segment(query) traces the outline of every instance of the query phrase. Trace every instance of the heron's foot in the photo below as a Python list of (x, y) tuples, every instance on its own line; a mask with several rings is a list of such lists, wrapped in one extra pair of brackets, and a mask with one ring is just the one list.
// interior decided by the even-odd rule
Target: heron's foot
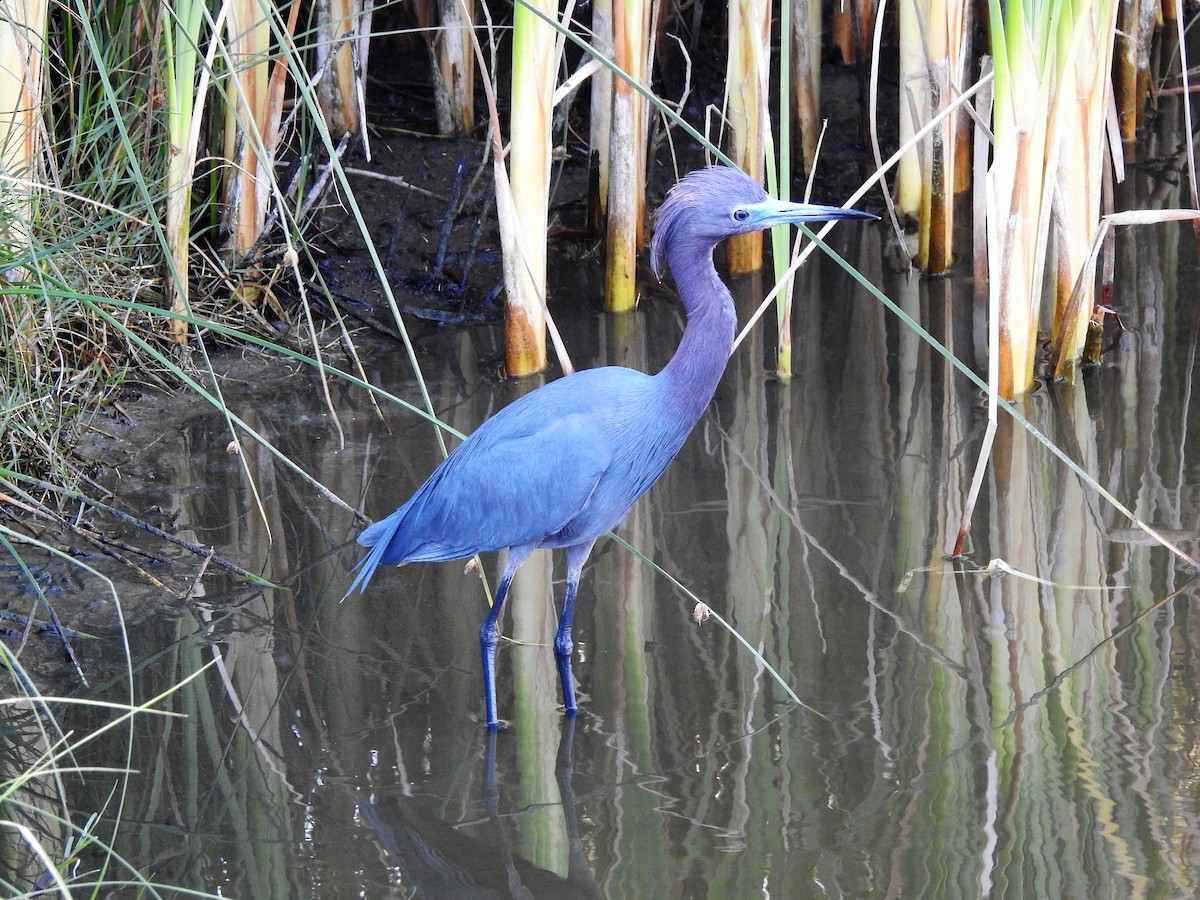
[(580, 711), (580, 704), (586, 706), (590, 700), (590, 696), (587, 692), (579, 690), (572, 679), (571, 682), (563, 681), (563, 702), (561, 707), (564, 717), (570, 719), (576, 718)]

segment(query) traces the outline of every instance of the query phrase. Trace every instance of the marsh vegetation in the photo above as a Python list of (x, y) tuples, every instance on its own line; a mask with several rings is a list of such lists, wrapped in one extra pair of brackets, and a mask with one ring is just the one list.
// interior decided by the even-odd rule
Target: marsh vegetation
[[(891, 892), (929, 896), (1166, 895), (1195, 880), (1196, 640), (1191, 610), (1197, 530), (1195, 186), (1186, 21), (1178, 2), (825, 4), (501, 3), (51, 3), (5, 3), (0, 28), (0, 339), (0, 540), (4, 561), (3, 887), (8, 894), (424, 895), (443, 878), (549, 896), (799, 896)], [(877, 229), (837, 232), (828, 248), (788, 230), (729, 249), (744, 334), (716, 402), (676, 466), (622, 527), (584, 574), (577, 638), (582, 717), (564, 729), (553, 701), (551, 562), (538, 559), (517, 583), (501, 666), (517, 728), (490, 745), (479, 724), (473, 639), (492, 574), (447, 566), (389, 572), (369, 599), (338, 604), (357, 556), (344, 541), (405, 498), (459, 435), (542, 378), (609, 362), (654, 371), (671, 355), (682, 322), (670, 294), (637, 266), (654, 204), (680, 173), (726, 155), (781, 196), (865, 205), (886, 218)], [(733, 629), (692, 621), (699, 601)]]

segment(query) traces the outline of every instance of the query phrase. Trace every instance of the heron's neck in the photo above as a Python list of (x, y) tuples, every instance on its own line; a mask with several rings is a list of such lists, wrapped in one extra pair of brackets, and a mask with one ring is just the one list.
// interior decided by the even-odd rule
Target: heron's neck
[(673, 246), (667, 252), (668, 261), (687, 314), (687, 324), (680, 344), (674, 356), (658, 376), (663, 384), (673, 410), (689, 431), (708, 405), (726, 366), (732, 347), (736, 322), (736, 317), (730, 292), (718, 277), (712, 261), (712, 248), (681, 247)]

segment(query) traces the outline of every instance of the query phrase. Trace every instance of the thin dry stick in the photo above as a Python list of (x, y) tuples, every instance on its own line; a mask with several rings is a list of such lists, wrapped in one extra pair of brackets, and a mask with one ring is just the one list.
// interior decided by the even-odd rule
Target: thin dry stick
[[(671, 119), (656, 108), (654, 113), (662, 127), (661, 132), (656, 128), (656, 135), (652, 141), (649, 153), (651, 158), (655, 157), (658, 147), (665, 143), (669, 144), (669, 153), (676, 182), (681, 176), (678, 157), (673, 138)], [(679, 100), (671, 102), (663, 101), (665, 106), (672, 107), (675, 113), (681, 116), (691, 92), (692, 72), (692, 61), (685, 44), (677, 35), (667, 35), (676, 41), (684, 61), (683, 86)]]
[[(815, 183), (816, 171), (821, 155), (824, 139), (827, 133), (829, 119), (823, 119), (821, 129), (818, 135), (813, 152), (812, 169), (807, 178), (803, 198), (803, 202), (807, 203), (811, 202), (812, 192)], [(797, 240), (798, 242), (803, 235), (798, 235)], [(884, 190), (885, 196), (888, 196), (888, 191)]]
[(82, 538), (96, 545), (101, 551), (129, 567), (140, 577), (144, 578), (156, 587), (169, 590), (165, 584), (131, 560), (116, 551), (123, 550), (150, 557), (157, 561), (157, 557), (122, 542), (115, 542), (75, 521), (64, 517), (43, 506), (31, 502), (25, 502), (9, 494), (0, 492), (0, 504), (15, 507), (37, 518), (46, 520), (78, 537)]
[(552, 104), (556, 107), (576, 90), (582, 83), (602, 69), (601, 63), (596, 58), (592, 58), (582, 64), (563, 82), (555, 89), (552, 99)]
[(323, 399), (339, 438), (339, 449), (345, 450), (346, 445), (345, 434), (336, 405), (332, 399), (326, 365), (325, 365), (305, 282), (299, 267), (299, 255), (288, 239), (288, 245), (285, 255), (285, 260), (293, 274), (296, 285), (300, 295), (300, 303), (309, 332), (314, 356), (318, 363), (317, 370), (320, 380)]
[(401, 177), (378, 172), (351, 167), (343, 167), (343, 171), (348, 175), (353, 175), (381, 180), (431, 198), (445, 202), (447, 198), (436, 193), (412, 184)]

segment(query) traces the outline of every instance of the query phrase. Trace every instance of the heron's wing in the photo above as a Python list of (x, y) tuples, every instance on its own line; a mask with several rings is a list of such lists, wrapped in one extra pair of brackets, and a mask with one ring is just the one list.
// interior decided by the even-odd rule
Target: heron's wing
[(497, 415), (480, 428), (441, 465), (408, 503), (383, 562), (447, 560), (507, 547), (535, 544), (564, 527), (587, 506), (613, 458), (612, 439), (601, 421), (583, 411), (548, 418)]

